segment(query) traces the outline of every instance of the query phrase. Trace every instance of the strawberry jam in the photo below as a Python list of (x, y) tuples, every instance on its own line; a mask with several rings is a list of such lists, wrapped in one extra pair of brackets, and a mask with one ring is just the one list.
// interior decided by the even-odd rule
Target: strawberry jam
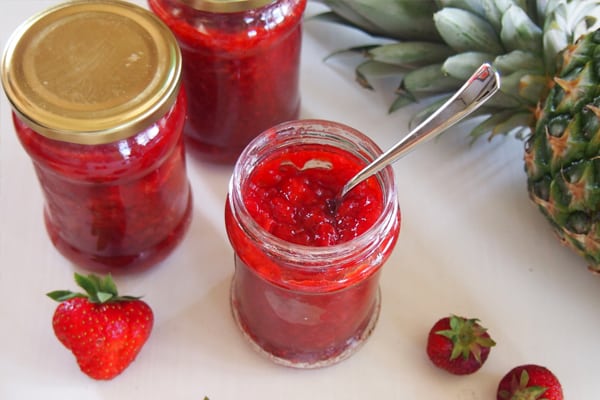
[(268, 130), (254, 140), (242, 154), (234, 169), (225, 212), (227, 232), (235, 252), (235, 269), (231, 293), (232, 309), (237, 324), (256, 349), (278, 363), (294, 367), (311, 368), (333, 364), (351, 355), (368, 337), (376, 323), (380, 306), (379, 286), (378, 281), (382, 265), (390, 255), (399, 234), (400, 219), (391, 167), (361, 183), (346, 196), (339, 207), (334, 210), (329, 206), (345, 182), (380, 153), (379, 148), (365, 136), (347, 126), (327, 121), (305, 120), (285, 123)]
[(173, 31), (181, 47), (183, 58), (183, 81), (189, 97), (189, 113), (185, 131), (192, 154), (207, 160), (216, 162), (233, 163), (250, 140), (265, 129), (281, 122), (297, 118), (300, 106), (299, 79), (301, 41), (301, 20), (307, 0), (240, 0), (236, 1), (176, 0), (149, 0), (149, 6)]
[[(361, 162), (347, 154), (340, 154), (332, 147), (319, 148), (312, 150), (307, 149), (298, 153), (292, 148), (270, 159), (264, 161), (260, 168), (254, 171), (244, 195), (245, 205), (251, 215), (266, 231), (279, 238), (290, 242), (308, 246), (328, 246), (348, 241), (361, 234), (371, 227), (382, 211), (382, 197), (376, 181), (372, 180), (349, 193), (335, 213), (330, 205), (336, 195), (350, 178), (360, 170)], [(315, 167), (309, 165), (316, 160), (320, 161)]]
[(149, 267), (164, 259), (181, 240), (189, 225), (191, 214), (191, 191), (186, 172), (183, 133), (187, 107), (186, 94), (181, 88), (181, 55), (177, 42), (169, 29), (150, 11), (126, 2), (105, 0), (65, 2), (34, 16), (20, 27), (10, 39), (2, 60), (2, 84), (13, 107), (13, 121), (18, 138), (32, 160), (45, 200), (44, 214), (46, 227), (51, 240), (61, 253), (78, 266), (115, 272)]
[(191, 191), (186, 173), (182, 129), (185, 118), (185, 96), (183, 90), (176, 105), (162, 119), (132, 137), (105, 144), (92, 146), (53, 140), (38, 134), (15, 116), (13, 120), (20, 141), (31, 157), (45, 197), (44, 219), (50, 238), (59, 251), (77, 265), (95, 270), (143, 269), (164, 259), (181, 240), (191, 220)]

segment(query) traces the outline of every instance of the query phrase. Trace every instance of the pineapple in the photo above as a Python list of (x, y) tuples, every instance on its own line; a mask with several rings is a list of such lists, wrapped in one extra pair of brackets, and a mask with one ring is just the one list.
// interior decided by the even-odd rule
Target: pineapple
[(525, 168), (530, 198), (547, 218), (562, 242), (584, 257), (592, 271), (600, 272), (600, 168), (600, 30), (596, 30), (600, 12), (600, 0), (319, 0), (332, 10), (315, 18), (351, 25), (375, 36), (394, 39), (383, 44), (358, 47), (347, 50), (361, 52), (366, 58), (356, 69), (357, 81), (372, 90), (371, 80), (383, 75), (396, 74), (402, 79), (389, 112), (419, 100), (443, 95), (413, 117), (412, 123), (420, 122), (450, 96), (482, 62), (491, 62), (503, 77), (500, 91), (474, 114), (482, 120), (470, 133), (475, 138), (486, 135), (512, 134), (525, 140)]
[(544, 102), (540, 102), (534, 113), (536, 122), (525, 146), (525, 166), (530, 197), (548, 219), (563, 243), (585, 257), (593, 271), (600, 272), (600, 186), (596, 184), (600, 171), (600, 29), (581, 38), (574, 44), (569, 46), (562, 55), (558, 75)]

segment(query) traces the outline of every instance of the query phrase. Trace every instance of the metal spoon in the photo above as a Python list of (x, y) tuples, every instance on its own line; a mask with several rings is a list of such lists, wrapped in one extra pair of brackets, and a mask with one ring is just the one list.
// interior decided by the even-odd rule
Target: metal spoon
[(500, 88), (500, 76), (490, 64), (484, 63), (453, 96), (430, 116), (407, 135), (399, 142), (365, 167), (346, 183), (334, 201), (334, 210), (340, 204), (344, 196), (362, 181), (404, 156), (416, 146), (436, 136), (443, 131), (452, 126), (474, 111), (487, 101)]

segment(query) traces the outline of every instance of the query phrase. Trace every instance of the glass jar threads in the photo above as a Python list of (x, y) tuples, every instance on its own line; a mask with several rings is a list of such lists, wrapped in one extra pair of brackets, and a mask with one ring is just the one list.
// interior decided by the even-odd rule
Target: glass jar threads
[(250, 140), (264, 130), (279, 123), (298, 118), (300, 104), (299, 77), (301, 42), (301, 21), (307, 0), (148, 0), (149, 6), (173, 31), (181, 47), (183, 58), (183, 80), (189, 100), (189, 116), (184, 129), (192, 154), (213, 162), (233, 163)]
[(361, 183), (347, 195), (337, 209), (331, 206), (331, 202), (347, 180), (382, 152), (369, 138), (352, 128), (332, 122), (316, 120), (304, 120), (284, 123), (267, 130), (250, 143), (236, 163), (230, 184), (225, 213), (226, 229), (235, 254), (235, 270), (231, 288), (231, 304), (235, 320), (243, 333), (256, 349), (277, 363), (300, 368), (311, 368), (325, 366), (341, 361), (350, 355), (368, 338), (376, 323), (380, 308), (379, 279), (381, 268), (390, 255), (398, 237), (400, 226), (400, 215), (392, 171), (390, 167)]
[(189, 224), (191, 215), (191, 191), (187, 177), (182, 133), (186, 112), (186, 96), (180, 89), (181, 57), (177, 42), (168, 28), (150, 12), (132, 4), (115, 0), (69, 1), (32, 17), (17, 29), (9, 41), (2, 60), (2, 84), (13, 109), (13, 121), (19, 140), (31, 158), (45, 198), (44, 214), (47, 231), (56, 248), (75, 264), (85, 268), (119, 270), (148, 267), (162, 260), (179, 243)]

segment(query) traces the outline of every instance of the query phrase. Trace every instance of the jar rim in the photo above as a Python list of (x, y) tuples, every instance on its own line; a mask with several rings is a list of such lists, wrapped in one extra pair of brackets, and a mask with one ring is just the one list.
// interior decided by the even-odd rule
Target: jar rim
[(178, 0), (191, 8), (201, 11), (220, 13), (225, 13), (242, 12), (262, 7), (275, 2), (277, 0)]
[(181, 55), (176, 39), (168, 27), (150, 11), (131, 3), (119, 0), (75, 0), (54, 6), (32, 16), (21, 24), (12, 34), (5, 49), (0, 66), (2, 84), (14, 111), (20, 119), (36, 132), (51, 139), (78, 144), (104, 144), (129, 137), (146, 128), (166, 114), (175, 102), (180, 89)]
[[(393, 228), (399, 213), (393, 168), (389, 166), (383, 169), (375, 175), (381, 187), (384, 207), (377, 219), (365, 232), (348, 241), (328, 246), (310, 246), (288, 242), (268, 232), (251, 217), (243, 201), (242, 188), (244, 183), (242, 176), (246, 167), (257, 165), (265, 156), (256, 155), (257, 150), (269, 146), (273, 146), (271, 153), (298, 142), (298, 133), (318, 140), (342, 139), (346, 147), (340, 148), (356, 155), (369, 158), (364, 160), (368, 162), (380, 155), (382, 151), (377, 144), (365, 135), (351, 127), (337, 122), (315, 119), (306, 119), (285, 122), (269, 129), (258, 136), (245, 148), (235, 165), (229, 184), (229, 192), (228, 201), (234, 217), (243, 223), (245, 233), (255, 240), (259, 240), (265, 251), (276, 257), (282, 256), (291, 263), (300, 264), (304, 267), (324, 267), (323, 260), (332, 265), (348, 260), (357, 248), (363, 249), (360, 254), (368, 253), (382, 244), (372, 239), (379, 231)], [(279, 138), (287, 134), (286, 143), (274, 147), (272, 138), (276, 133)], [(328, 133), (323, 129), (317, 127), (327, 127)], [(354, 143), (360, 141), (360, 146)], [(295, 268), (301, 268), (299, 264)]]

